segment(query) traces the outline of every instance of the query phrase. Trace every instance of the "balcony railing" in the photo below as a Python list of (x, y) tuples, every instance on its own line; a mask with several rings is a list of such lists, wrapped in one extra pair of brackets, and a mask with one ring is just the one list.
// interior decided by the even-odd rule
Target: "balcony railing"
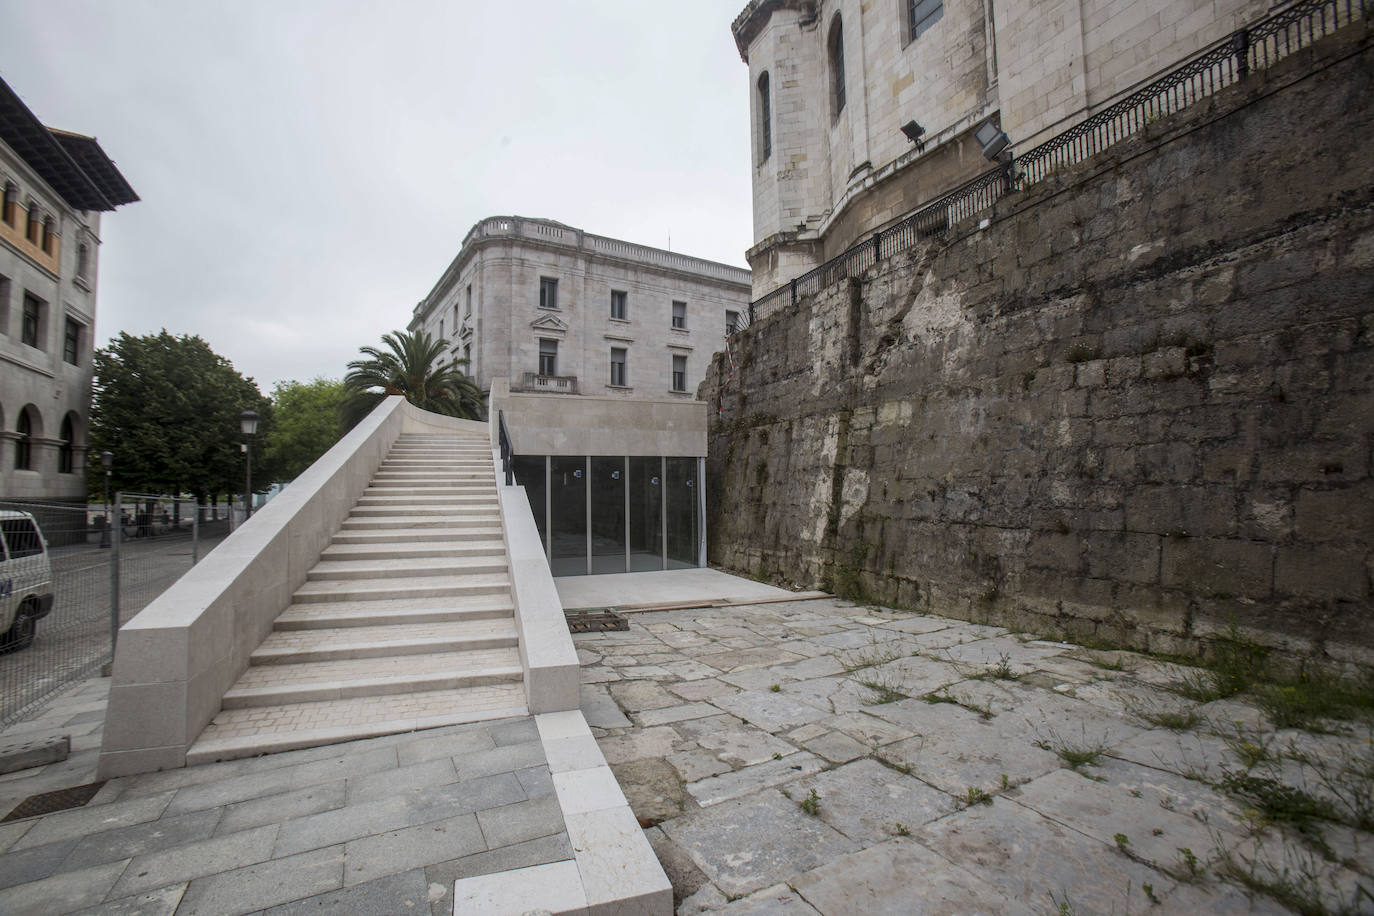
[(526, 393), (578, 394), (577, 376), (547, 376), (532, 372), (526, 372), (522, 375), (519, 388), (514, 390)]

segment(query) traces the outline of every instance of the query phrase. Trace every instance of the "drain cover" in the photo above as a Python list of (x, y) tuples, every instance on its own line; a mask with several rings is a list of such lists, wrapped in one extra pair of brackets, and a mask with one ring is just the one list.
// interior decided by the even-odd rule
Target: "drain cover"
[(614, 631), (625, 631), (629, 629), (627, 620), (622, 616), (607, 609), (602, 610), (569, 612), (566, 616), (570, 632), (577, 633)]
[(106, 782), (102, 780), (94, 783), (58, 790), (31, 796), (23, 801), (0, 821), (4, 822), (41, 815), (85, 805), (91, 800)]

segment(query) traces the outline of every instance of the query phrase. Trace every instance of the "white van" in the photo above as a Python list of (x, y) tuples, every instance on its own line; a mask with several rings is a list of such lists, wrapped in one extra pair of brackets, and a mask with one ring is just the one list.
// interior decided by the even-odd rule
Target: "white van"
[(51, 568), (46, 544), (32, 515), (22, 511), (0, 510), (0, 652), (8, 652), (28, 647), (34, 641), (37, 621), (51, 612), (54, 599)]

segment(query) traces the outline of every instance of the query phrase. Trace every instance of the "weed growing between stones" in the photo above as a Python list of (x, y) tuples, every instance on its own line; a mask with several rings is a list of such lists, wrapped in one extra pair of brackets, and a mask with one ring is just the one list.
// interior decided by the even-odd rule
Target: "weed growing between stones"
[(1374, 905), (1374, 893), (1362, 883), (1348, 892), (1337, 886), (1330, 864), (1320, 855), (1285, 845), (1278, 860), (1265, 856), (1262, 843), (1251, 857), (1232, 851), (1223, 852), (1219, 866), (1220, 876), (1239, 885), (1254, 894), (1265, 896), (1305, 916), (1353, 916), (1369, 912)]
[(895, 824), (895, 830), (897, 836), (908, 837), (912, 834), (908, 827), (899, 822)]
[(871, 705), (879, 705), (909, 698), (908, 694), (904, 692), (904, 685), (899, 678), (890, 674), (874, 672), (866, 676), (853, 679), (857, 683), (871, 691), (875, 695)]
[(975, 713), (985, 720), (995, 717), (991, 707), (991, 700), (986, 701), (981, 707), (969, 701), (955, 696), (945, 686), (923, 696), (928, 704), (934, 705), (943, 703), (955, 705)]
[(1136, 709), (1130, 710), (1133, 714), (1142, 720), (1150, 724), (1177, 732), (1190, 731), (1203, 721), (1203, 717), (1194, 708), (1179, 708), (1158, 710)]
[(807, 814), (813, 816), (819, 816), (821, 805), (821, 798), (814, 787), (809, 792), (808, 796), (799, 803), (799, 807)]
[(1095, 765), (1107, 749), (1105, 740), (1088, 741), (1085, 729), (1078, 743), (1071, 742), (1052, 729), (1049, 729), (1046, 736), (1038, 739), (1034, 742), (1035, 746), (1055, 754), (1068, 767), (1081, 773), (1084, 766)]
[(862, 669), (883, 665), (902, 657), (902, 650), (892, 645), (880, 643), (875, 636), (870, 636), (870, 642), (868, 646), (838, 654), (837, 658), (848, 674)]
[(985, 804), (988, 805), (992, 804), (993, 796), (980, 788), (976, 787), (968, 787), (964, 799), (966, 806), (971, 807), (975, 805)]

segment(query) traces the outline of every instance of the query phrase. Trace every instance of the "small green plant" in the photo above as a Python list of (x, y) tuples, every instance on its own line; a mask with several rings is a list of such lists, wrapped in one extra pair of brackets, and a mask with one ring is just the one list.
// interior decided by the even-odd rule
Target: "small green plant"
[(1119, 832), (1114, 834), (1113, 838), (1118, 849), (1124, 852), (1127, 851), (1130, 841), (1126, 834)]
[(966, 791), (965, 801), (967, 806), (971, 806), (983, 804), (991, 804), (993, 799), (991, 795), (980, 788), (976, 787), (968, 787)]
[(1051, 728), (1047, 735), (1035, 741), (1035, 746), (1055, 754), (1069, 768), (1081, 772), (1082, 767), (1096, 764), (1106, 751), (1106, 746), (1103, 740), (1089, 741), (1084, 730), (1081, 742), (1072, 743)]
[[(1190, 880), (1195, 880), (1201, 873), (1198, 858), (1189, 847), (1181, 847), (1177, 849), (1183, 868), (1182, 867), (1183, 878)], [(1175, 874), (1176, 879), (1181, 876)]]
[(837, 657), (847, 673), (852, 673), (861, 669), (883, 665), (902, 657), (905, 652), (897, 645), (880, 643), (875, 635), (870, 635), (870, 641), (867, 646), (841, 653)]
[(909, 828), (901, 823), (899, 822), (895, 824), (896, 835), (906, 837), (911, 835)]
[(773, 752), (773, 760), (779, 760), (783, 759), (780, 752)]
[(776, 683), (769, 687), (770, 692), (776, 693), (781, 691), (781, 685)]
[(1140, 710), (1136, 712), (1139, 717), (1150, 724), (1177, 732), (1187, 731), (1196, 727), (1202, 721), (1202, 717), (1194, 708), (1180, 708), (1169, 710)]
[(1003, 773), (1000, 777), (1001, 788), (1005, 791), (1010, 787), (1010, 782), (1007, 774)]
[(1219, 788), (1251, 806), (1265, 822), (1290, 826), (1320, 844), (1321, 836), (1317, 821), (1340, 822), (1342, 819), (1330, 801), (1314, 796), (1302, 789), (1270, 777), (1227, 772), (1220, 779)]
[(1146, 883), (1142, 883), (1142, 889), (1152, 904), (1157, 906), (1161, 904), (1161, 902), (1154, 892), (1152, 884)]
[(924, 696), (926, 702), (933, 705), (942, 703), (955, 705), (978, 714), (983, 719), (991, 719), (995, 715), (992, 710), (990, 699), (986, 701), (982, 707), (968, 701), (957, 697), (949, 692), (948, 688), (941, 688)]
[(821, 808), (821, 798), (814, 787), (809, 792), (808, 796), (799, 803), (800, 808), (809, 815), (814, 816), (818, 816)]
[(1015, 680), (1020, 676), (1013, 672), (1009, 653), (1003, 652), (999, 657), (998, 662), (989, 669), (988, 673), (993, 679), (1002, 680)]
[(873, 692), (874, 696), (872, 704), (878, 705), (885, 704), (908, 698), (908, 694), (903, 691), (903, 684), (895, 675), (872, 672), (867, 676), (854, 679), (857, 683)]

